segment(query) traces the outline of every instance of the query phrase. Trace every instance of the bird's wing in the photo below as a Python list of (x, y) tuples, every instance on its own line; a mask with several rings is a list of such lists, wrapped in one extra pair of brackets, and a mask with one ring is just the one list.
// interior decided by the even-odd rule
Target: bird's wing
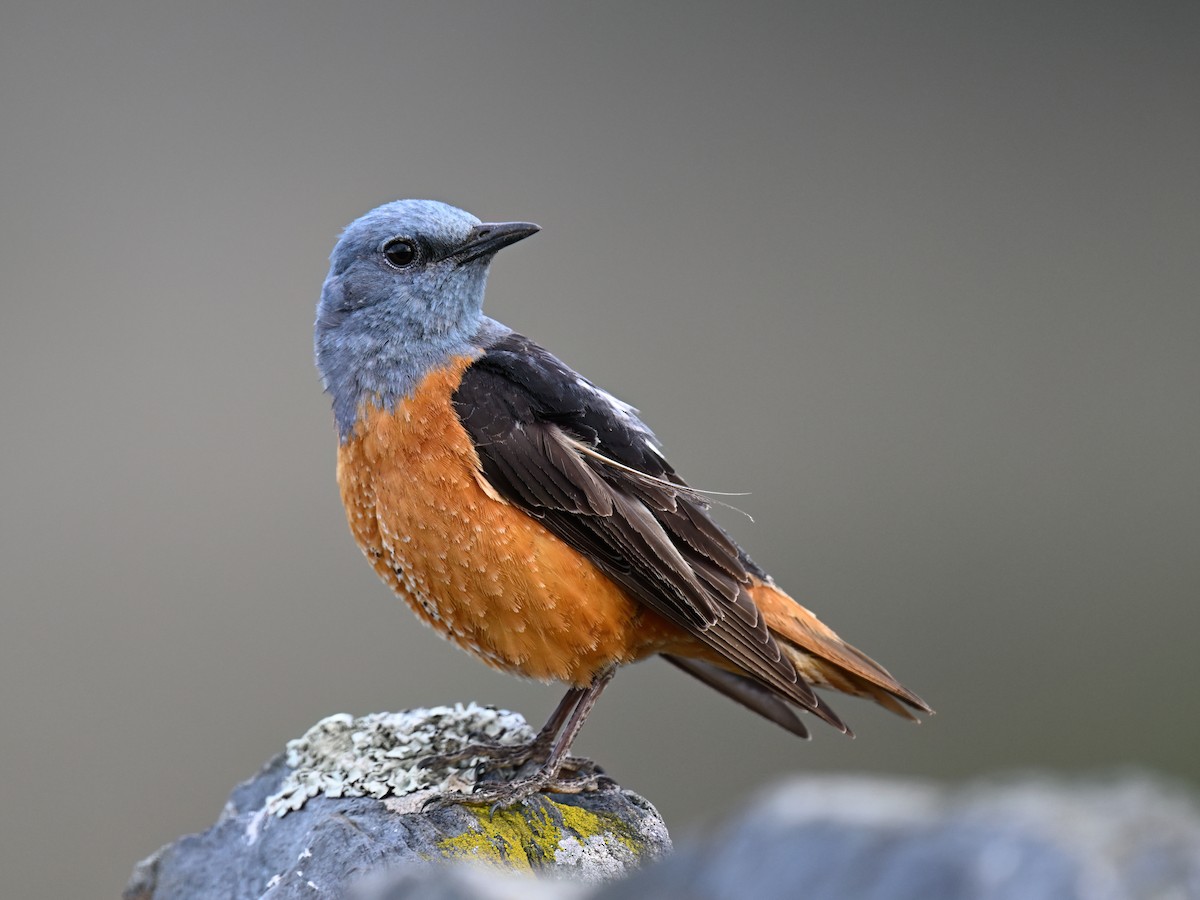
[[(848, 729), (816, 694), (775, 640), (749, 592), (751, 562), (708, 515), (704, 499), (680, 480), (658, 449), (653, 435), (632, 409), (591, 384), (545, 350), (521, 335), (509, 334), (494, 343), (468, 367), (453, 397), (454, 407), (476, 447), (486, 480), (503, 496), (583, 554), (640, 602), (684, 629), (742, 672), (786, 699), (808, 709), (841, 730)], [(737, 698), (733, 680), (719, 689)]]

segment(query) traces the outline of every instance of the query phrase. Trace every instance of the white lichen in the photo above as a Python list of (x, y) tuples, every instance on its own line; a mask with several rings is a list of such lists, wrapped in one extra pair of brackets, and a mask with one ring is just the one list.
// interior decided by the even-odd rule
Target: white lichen
[(353, 717), (345, 713), (327, 717), (287, 745), (287, 763), (291, 769), (277, 792), (266, 800), (266, 812), (279, 816), (301, 808), (309, 798), (322, 794), (331, 797), (375, 797), (401, 796), (425, 789), (469, 790), (475, 779), (475, 767), (481, 759), (469, 759), (450, 767), (428, 769), (418, 765), (425, 758), (456, 752), (473, 743), (490, 742), (513, 745), (530, 741), (534, 733), (519, 714), (471, 703)]
[(582, 841), (577, 837), (569, 835), (559, 840), (555, 853), (555, 863), (559, 866), (569, 868), (582, 880), (597, 883), (617, 878), (636, 867), (638, 863), (637, 855), (628, 844), (616, 839), (610, 833), (586, 836)]

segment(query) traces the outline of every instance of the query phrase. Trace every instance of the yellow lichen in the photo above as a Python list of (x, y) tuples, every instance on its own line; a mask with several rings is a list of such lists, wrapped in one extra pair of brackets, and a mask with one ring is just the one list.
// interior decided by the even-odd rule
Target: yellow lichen
[(615, 816), (600, 815), (572, 805), (560, 803), (546, 798), (542, 807), (516, 807), (491, 814), (487, 805), (465, 805), (461, 807), (474, 817), (474, 827), (456, 836), (444, 839), (437, 844), (446, 858), (469, 859), (498, 867), (522, 871), (529, 871), (553, 861), (562, 841), (573, 836), (583, 843), (590, 838), (615, 839), (635, 857), (640, 856), (638, 844), (629, 832), (627, 825)]
[(581, 841), (591, 837), (610, 837), (618, 841), (636, 857), (640, 856), (639, 845), (629, 832), (628, 824), (616, 816), (601, 816), (576, 806), (551, 802), (559, 811), (565, 828), (573, 832)]

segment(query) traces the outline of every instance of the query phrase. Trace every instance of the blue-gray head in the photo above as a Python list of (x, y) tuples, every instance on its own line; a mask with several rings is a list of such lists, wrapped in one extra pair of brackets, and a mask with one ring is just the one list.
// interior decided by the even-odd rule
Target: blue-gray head
[(333, 400), (335, 416), (343, 440), (352, 432), (360, 404), (369, 400), (390, 408), (413, 389), (426, 373), (456, 355), (472, 353), (473, 341), (484, 322), (482, 304), (489, 265), (496, 251), (540, 230), (530, 223), (485, 224), (471, 214), (443, 203), (427, 200), (401, 200), (381, 206), (350, 224), (335, 247), (318, 306), (314, 340), (317, 367)]

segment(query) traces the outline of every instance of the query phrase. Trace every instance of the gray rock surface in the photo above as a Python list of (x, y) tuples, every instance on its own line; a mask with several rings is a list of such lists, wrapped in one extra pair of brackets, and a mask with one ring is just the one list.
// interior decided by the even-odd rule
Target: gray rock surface
[(769, 790), (741, 816), (698, 843), (684, 844), (671, 858), (591, 895), (593, 900), (654, 897), (663, 900), (778, 900), (801, 897), (808, 900), (1176, 900), (1200, 897), (1200, 814), (1186, 790), (1140, 775), (1071, 784), (1045, 778), (1014, 779), (950, 788), (928, 783), (853, 777), (798, 778)]
[[(332, 896), (363, 900), (684, 900), (847, 900), (1182, 900), (1200, 897), (1200, 817), (1193, 797), (1180, 786), (1135, 773), (1076, 782), (1039, 777), (986, 781), (960, 787), (863, 777), (804, 777), (769, 788), (730, 822), (684, 844), (674, 855), (664, 824), (647, 801), (615, 787), (573, 797), (553, 794), (489, 817), (486, 808), (457, 806), (422, 812), (422, 802), (437, 792), (473, 783), (475, 769), (421, 770), (414, 761), (484, 736), (504, 743), (529, 736), (523, 719), (501, 711), (462, 706), (356, 718), (337, 716), (322, 721), (233, 793), (219, 821), (206, 832), (181, 838), (138, 865), (124, 896), (129, 900), (177, 900)], [(463, 860), (470, 865), (430, 865)]]
[(1144, 776), (1128, 775), (1078, 783), (1040, 778), (1009, 779), (952, 788), (926, 783), (855, 777), (815, 777), (792, 780), (767, 791), (742, 814), (702, 838), (683, 842), (672, 856), (616, 882), (591, 888), (486, 879), (471, 871), (444, 869), (402, 875), (362, 900), (502, 900), (560, 898), (571, 900), (914, 900), (1183, 900), (1200, 897), (1200, 815), (1185, 790)]
[[(470, 762), (452, 771), (423, 770), (415, 764), (432, 752), (445, 752), (475, 739), (515, 740), (529, 733), (522, 719), (510, 713), (470, 706), (353, 718), (340, 715), (324, 720), (234, 791), (218, 821), (204, 833), (179, 838), (138, 865), (124, 893), (125, 900), (177, 900), (262, 898), (266, 900), (318, 896), (384, 896), (403, 888), (404, 881), (382, 884), (379, 876), (401, 866), (462, 859), (492, 867), (489, 876), (465, 875), (495, 887), (509, 883), (494, 870), (546, 874), (588, 885), (624, 875), (642, 863), (665, 855), (672, 847), (664, 824), (649, 802), (616, 786), (581, 795), (542, 795), (491, 816), (487, 807), (455, 805), (423, 811), (424, 801), (451, 787), (470, 788), (476, 770)], [(439, 895), (430, 886), (418, 896), (463, 896), (449, 879)], [(376, 884), (358, 884), (367, 875), (375, 875)], [(425, 876), (407, 873), (408, 884)], [(528, 883), (518, 896), (531, 896)]]

